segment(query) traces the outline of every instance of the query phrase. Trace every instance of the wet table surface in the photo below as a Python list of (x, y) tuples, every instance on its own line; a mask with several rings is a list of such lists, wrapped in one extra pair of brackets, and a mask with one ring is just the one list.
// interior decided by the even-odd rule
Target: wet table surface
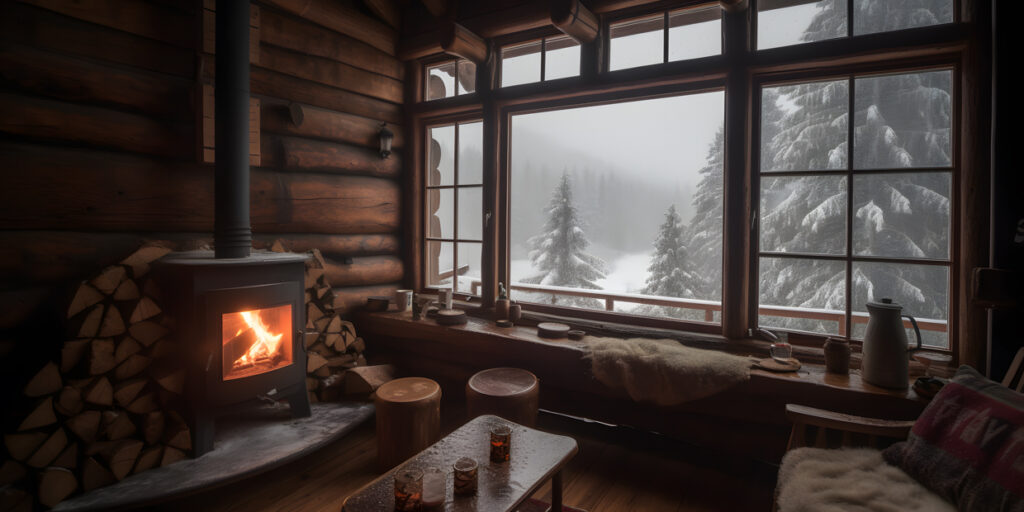
[[(477, 417), (402, 464), (390, 470), (349, 497), (343, 505), (343, 512), (388, 511), (394, 510), (394, 474), (400, 469), (409, 467), (422, 469), (433, 466), (442, 469), (446, 474), (446, 498), (444, 506), (425, 510), (464, 511), (511, 511), (533, 494), (547, 479), (558, 476), (558, 472), (578, 451), (577, 442), (571, 437), (549, 434), (514, 423), (495, 416), (486, 415)], [(478, 490), (475, 496), (454, 496), (452, 465), (461, 457), (474, 458), (478, 464)], [(510, 462), (492, 463), (489, 458), (489, 434), (492, 427), (499, 424), (512, 426)], [(556, 478), (553, 484), (559, 486), (557, 493), (560, 500), (560, 478)]]

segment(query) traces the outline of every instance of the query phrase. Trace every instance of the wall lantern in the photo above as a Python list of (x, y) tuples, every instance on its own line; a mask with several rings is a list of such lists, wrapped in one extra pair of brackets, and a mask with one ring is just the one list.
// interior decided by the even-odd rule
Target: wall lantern
[(389, 130), (386, 126), (386, 123), (381, 123), (381, 128), (379, 132), (380, 144), (380, 155), (382, 159), (387, 159), (391, 153), (391, 147), (394, 137), (394, 133)]

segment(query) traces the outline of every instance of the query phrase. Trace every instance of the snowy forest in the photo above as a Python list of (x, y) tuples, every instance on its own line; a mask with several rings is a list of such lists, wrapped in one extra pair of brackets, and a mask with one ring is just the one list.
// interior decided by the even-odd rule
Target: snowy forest
[[(846, 263), (813, 257), (817, 255), (846, 256), (848, 189), (852, 191), (852, 255), (945, 261), (950, 257), (952, 71), (943, 69), (900, 74), (845, 77), (762, 89), (760, 164), (761, 177), (759, 239), (761, 256), (758, 286), (761, 306), (844, 312), (846, 305)], [(529, 284), (710, 301), (721, 300), (722, 166), (723, 137), (720, 126), (709, 125), (704, 117), (702, 132), (689, 138), (706, 144), (696, 165), (688, 151), (675, 155), (673, 180), (647, 169), (627, 168), (601, 157), (603, 151), (632, 151), (622, 147), (601, 148), (553, 158), (558, 143), (513, 128), (511, 257), (512, 284)], [(852, 265), (852, 311), (864, 313), (866, 302), (888, 296), (904, 306), (904, 313), (927, 319), (946, 320), (948, 312), (948, 265), (900, 264), (855, 261)], [(902, 2), (855, 0), (854, 31), (858, 33), (939, 23), (952, 20), (951, 2), (940, 0), (909, 0)], [(819, 0), (801, 39), (809, 41), (846, 35), (846, 1)], [(835, 334), (839, 322), (762, 315), (760, 325)], [(616, 310), (641, 314), (703, 320), (702, 310), (633, 304), (616, 300)], [(604, 303), (596, 299), (519, 291), (512, 298), (603, 309)], [(946, 333), (923, 331), (927, 344), (946, 346)], [(846, 183), (846, 171), (852, 151), (853, 184)], [(847, 140), (851, 115), (854, 124), (852, 141)], [(855, 323), (854, 336), (862, 335), (864, 325)], [(772, 257), (772, 253), (800, 254), (796, 257)], [(798, 171), (821, 171), (808, 175), (792, 175)], [(852, 91), (854, 112), (848, 112)]]

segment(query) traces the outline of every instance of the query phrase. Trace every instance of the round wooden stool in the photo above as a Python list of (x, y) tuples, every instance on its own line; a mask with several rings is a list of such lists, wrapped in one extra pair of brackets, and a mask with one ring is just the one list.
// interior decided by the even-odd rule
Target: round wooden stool
[(381, 471), (386, 471), (416, 454), (440, 439), (440, 409), (441, 389), (437, 382), (427, 378), (415, 377), (408, 377), (390, 381), (380, 386), (375, 395), (376, 421), (376, 430), (378, 450), (378, 466)]
[(531, 427), (535, 427), (539, 405), (539, 380), (535, 375), (526, 370), (515, 368), (494, 368), (478, 372), (469, 379), (466, 386), (467, 409), (470, 419), (485, 414), (493, 414), (523, 425)]

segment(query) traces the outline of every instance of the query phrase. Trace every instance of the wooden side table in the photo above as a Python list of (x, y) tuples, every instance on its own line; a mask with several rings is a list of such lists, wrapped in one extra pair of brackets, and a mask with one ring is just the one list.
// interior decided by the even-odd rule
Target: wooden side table
[[(394, 475), (399, 469), (437, 467), (447, 472), (446, 499), (443, 507), (436, 509), (448, 512), (490, 512), (513, 511), (548, 480), (552, 480), (552, 511), (562, 511), (562, 484), (560, 471), (578, 451), (577, 441), (570, 437), (546, 433), (490, 415), (483, 415), (472, 420), (398, 467), (392, 469), (347, 498), (342, 507), (343, 512), (389, 511), (394, 509)], [(477, 494), (473, 496), (456, 496), (453, 492), (452, 466), (461, 456), (475, 459), (479, 465)], [(502, 424), (512, 426), (510, 461), (501, 463), (489, 462), (489, 438), (491, 427)]]
[(380, 386), (375, 395), (376, 419), (376, 431), (378, 451), (378, 466), (381, 471), (389, 469), (437, 441), (440, 436), (440, 409), (441, 389), (437, 382), (430, 379), (419, 377), (408, 377), (390, 381)]
[(517, 368), (492, 368), (475, 373), (467, 382), (466, 391), (468, 418), (472, 418), (484, 414), (493, 414), (526, 426), (535, 427), (539, 406), (539, 379), (531, 372)]

